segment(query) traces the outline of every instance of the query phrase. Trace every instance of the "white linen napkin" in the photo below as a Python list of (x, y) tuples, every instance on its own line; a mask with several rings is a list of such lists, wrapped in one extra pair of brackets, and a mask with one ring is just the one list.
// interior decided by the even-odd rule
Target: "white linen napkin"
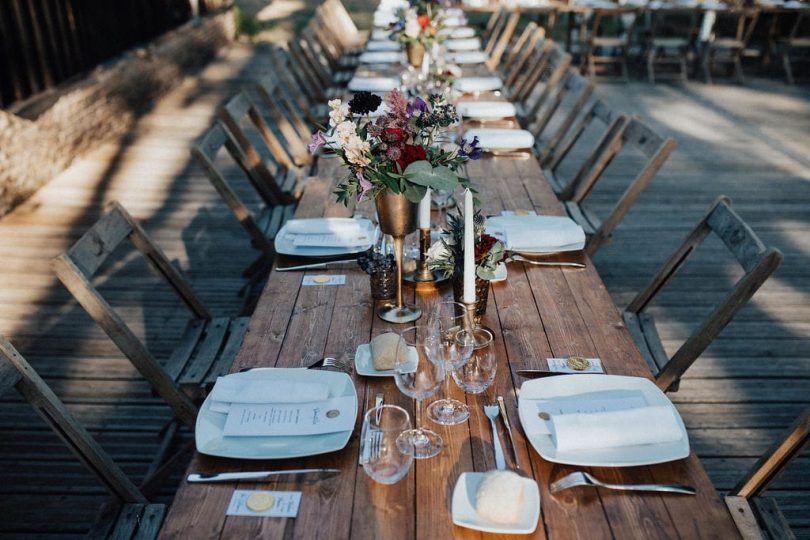
[(398, 78), (388, 77), (360, 77), (354, 76), (349, 82), (347, 86), (348, 90), (353, 91), (385, 92), (390, 91), (400, 86), (400, 82)]
[(512, 216), (494, 216), (487, 221), (487, 229), (490, 234), (503, 239), (508, 249), (518, 251), (551, 252), (573, 247), (580, 249), (585, 245), (585, 234), (583, 228), (568, 217), (554, 216), (522, 215)]
[(447, 39), (444, 44), (448, 50), (463, 51), (476, 51), (481, 49), (481, 43), (480, 39), (476, 37), (471, 38), (457, 39)]
[(367, 42), (365, 49), (367, 51), (373, 52), (384, 51), (399, 51), (402, 49), (402, 45), (399, 42), (390, 40), (378, 40)]
[(465, 26), (465, 27), (448, 28), (444, 28), (439, 31), (439, 36), (447, 36), (450, 38), (456, 39), (471, 38), (475, 36), (475, 28)]
[(572, 414), (552, 415), (551, 420), (553, 441), (558, 451), (583, 450), (666, 443), (682, 439), (682, 431), (671, 406), (649, 406), (649, 407), (585, 414)]
[(371, 32), (370, 40), (379, 41), (392, 41), (391, 36), (391, 30), (383, 29), (376, 29)]
[(295, 234), (314, 234), (343, 233), (354, 234), (365, 233), (369, 231), (371, 222), (366, 219), (342, 218), (308, 218), (304, 219), (291, 219), (286, 222), (286, 229), (288, 233)]
[(358, 60), (361, 63), (369, 64), (382, 63), (404, 63), (406, 60), (404, 53), (396, 51), (370, 51), (368, 52), (364, 52), (359, 55)]
[(458, 104), (457, 110), (460, 115), (465, 118), (495, 119), (512, 117), (516, 115), (516, 108), (512, 103), (504, 101), (463, 101)]
[(496, 76), (490, 76), (486, 77), (463, 77), (456, 80), (454, 85), (457, 90), (468, 93), (475, 92), (482, 92), (499, 90), (503, 84), (500, 78)]
[(534, 137), (531, 132), (525, 130), (501, 128), (478, 128), (467, 130), (463, 137), (469, 141), (476, 135), (479, 139), (480, 146), (485, 150), (511, 150), (532, 148), (534, 144)]
[(489, 59), (489, 55), (482, 51), (460, 51), (447, 54), (447, 61), (451, 63), (462, 64), (478, 64), (487, 62)]
[(323, 383), (276, 380), (260, 380), (247, 378), (242, 374), (234, 374), (218, 378), (209, 396), (211, 403), (211, 410), (218, 412), (228, 412), (231, 403), (301, 403), (315, 401), (321, 401), (329, 398), (329, 386)]

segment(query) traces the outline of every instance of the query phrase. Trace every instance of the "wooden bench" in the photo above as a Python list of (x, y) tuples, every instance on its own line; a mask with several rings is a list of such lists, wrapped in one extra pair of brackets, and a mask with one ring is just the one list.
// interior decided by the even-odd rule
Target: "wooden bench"
[[(655, 376), (656, 384), (664, 391), (676, 390), (681, 377), (776, 269), (782, 260), (782, 254), (777, 249), (766, 247), (751, 229), (730, 206), (730, 199), (721, 196), (652, 279), (649, 284), (624, 310), (623, 317), (625, 323)], [(653, 316), (644, 311), (658, 293), (683, 265), (691, 253), (712, 233), (717, 236), (734, 256), (745, 272), (731, 290), (681, 346), (670, 358), (666, 353), (657, 332)]]

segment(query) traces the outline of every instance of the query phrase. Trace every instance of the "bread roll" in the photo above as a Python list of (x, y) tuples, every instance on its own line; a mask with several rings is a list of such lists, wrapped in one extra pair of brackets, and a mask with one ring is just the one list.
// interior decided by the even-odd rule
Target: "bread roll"
[(398, 353), (403, 360), (405, 358), (405, 349), (403, 346), (400, 351), (399, 343), (404, 341), (397, 333), (389, 332), (377, 336), (370, 342), (372, 361), (374, 369), (379, 371), (395, 369)]
[(494, 470), (485, 473), (476, 490), (476, 511), (481, 518), (494, 523), (503, 524), (515, 524), (519, 522), (522, 509), (524, 505), (524, 480), (514, 472), (506, 470)]

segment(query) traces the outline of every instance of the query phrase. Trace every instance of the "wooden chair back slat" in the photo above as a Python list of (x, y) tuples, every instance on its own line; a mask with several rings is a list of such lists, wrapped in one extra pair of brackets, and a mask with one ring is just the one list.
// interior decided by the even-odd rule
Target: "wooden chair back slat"
[[(280, 109), (280, 112), (287, 117), (287, 121), (278, 123), (281, 126), (291, 125), (293, 132), (291, 132), (289, 138), (296, 139), (293, 134), (297, 135), (297, 141), (303, 141), (308, 140), (312, 130), (307, 124), (297, 102), (290, 94), (287, 87), (275, 73), (270, 73), (259, 81), (256, 88), (257, 94), (263, 102), (268, 108), (272, 109), (270, 103), (276, 103)], [(307, 164), (311, 163), (311, 156), (308, 156)]]
[[(587, 129), (596, 120), (600, 120), (606, 129), (599, 142), (604, 140), (608, 132), (619, 133), (618, 124), (621, 118), (622, 125), (627, 120), (626, 116), (612, 108), (600, 99), (596, 99), (577, 124), (570, 131), (562, 142), (549, 153), (543, 160), (543, 165), (549, 167), (552, 171), (556, 170)], [(588, 161), (592, 157), (588, 157), (583, 163), (574, 179), (578, 182), (578, 177), (589, 168)], [(569, 198), (574, 194), (572, 190), (561, 198)], [(573, 180), (571, 185), (576, 185)]]
[(275, 67), (273, 73), (283, 84), (288, 90), (289, 95), (293, 98), (298, 108), (306, 117), (309, 122), (316, 126), (319, 121), (312, 112), (318, 101), (313, 92), (306, 86), (302, 87), (299, 79), (295, 74), (295, 68), (292, 64), (291, 60), (287, 51), (281, 48), (275, 48), (271, 54), (271, 60)]
[(513, 36), (519, 22), (520, 17), (520, 13), (511, 13), (507, 19), (499, 35), (495, 38), (490, 39), (488, 43), (485, 52), (490, 56), (486, 63), (489, 68), (494, 70), (500, 65), (503, 55)]
[(74, 262), (88, 277), (92, 277), (114, 250), (131, 234), (132, 230), (128, 222), (114, 209), (99, 220), (70, 248), (69, 253)]
[(5, 337), (0, 336), (0, 389), (4, 390), (14, 387), (56, 434), (113, 496), (126, 503), (148, 503), (147, 499), (103, 449), (70, 412), (39, 375)]
[(504, 75), (504, 85), (511, 86), (513, 81), (507, 80), (514, 70), (517, 63), (521, 58), (525, 62), (535, 45), (538, 38), (536, 37), (539, 27), (534, 21), (528, 23), (524, 29), (512, 45), (505, 52), (505, 57), (503, 62), (499, 67), (500, 72)]
[(782, 260), (782, 255), (778, 250), (766, 247), (736, 212), (729, 207), (730, 199), (720, 196), (709, 211), (698, 223), (675, 252), (655, 275), (647, 287), (638, 294), (625, 310), (626, 313), (640, 314), (686, 262), (688, 258), (710, 233), (714, 233), (735, 256), (746, 271), (711, 313), (687, 339), (656, 375), (656, 383), (665, 391), (676, 387), (681, 377), (776, 269)]
[[(544, 82), (540, 91), (532, 91), (525, 100), (527, 103), (531, 102), (531, 105), (526, 108), (525, 117), (529, 119), (536, 117), (548, 98), (556, 89), (570, 68), (572, 61), (572, 56), (563, 50), (558, 46), (554, 46), (551, 50), (549, 57), (548, 62), (539, 79), (540, 81)], [(535, 79), (535, 87), (538, 81)]]
[(562, 118), (553, 133), (546, 140), (545, 147), (541, 148), (538, 157), (541, 162), (554, 150), (571, 128), (592, 96), (595, 89), (593, 83), (573, 70), (569, 70), (569, 74), (564, 82), (558, 95), (555, 99), (556, 106), (554, 111), (549, 110), (546, 114), (546, 118), (536, 123), (534, 127), (536, 139), (540, 140), (543, 133), (556, 111), (566, 98), (575, 100), (563, 114)]
[(782, 438), (775, 443), (754, 465), (740, 482), (731, 490), (730, 495), (744, 497), (748, 499), (758, 496), (767, 489), (780, 473), (799, 455), (810, 439), (810, 407), (801, 414), (785, 432)]

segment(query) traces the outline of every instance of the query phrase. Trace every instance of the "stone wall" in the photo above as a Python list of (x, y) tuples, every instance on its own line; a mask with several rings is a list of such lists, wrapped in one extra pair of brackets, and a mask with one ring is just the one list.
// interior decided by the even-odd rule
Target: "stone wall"
[(184, 76), (206, 64), (218, 49), (234, 38), (234, 24), (231, 12), (227, 11), (188, 23), (162, 36), (146, 47), (133, 50), (111, 65), (97, 68), (88, 77), (72, 86), (45, 111), (32, 121), (0, 110), (0, 216), (4, 215), (69, 165), (75, 157), (102, 142), (113, 140), (130, 130), (138, 117), (150, 109), (156, 99), (180, 83)]

